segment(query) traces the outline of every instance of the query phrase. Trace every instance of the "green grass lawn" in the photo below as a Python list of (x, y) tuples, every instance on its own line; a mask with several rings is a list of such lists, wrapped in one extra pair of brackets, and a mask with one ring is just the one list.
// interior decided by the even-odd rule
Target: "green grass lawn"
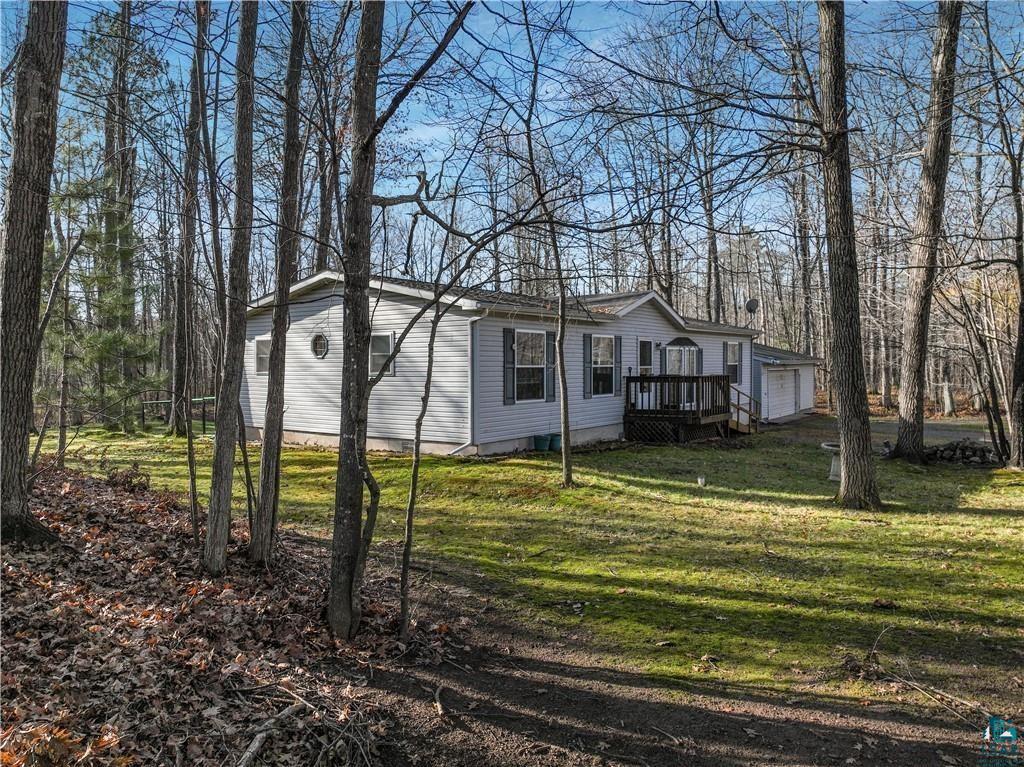
[[(875, 643), (890, 664), (902, 661), (906, 674), (995, 709), (1021, 697), (1007, 672), (1024, 664), (1024, 475), (1007, 471), (878, 463), (885, 512), (845, 511), (830, 502), (835, 486), (827, 480), (829, 458), (817, 445), (835, 429), (832, 420), (820, 417), (745, 439), (739, 450), (705, 445), (678, 447), (631, 447), (580, 454), (576, 460), (577, 489), (561, 490), (559, 464), (554, 454), (491, 459), (424, 457), (416, 554), (487, 585), (531, 620), (588, 637), (595, 652), (692, 688), (824, 693), (861, 698), (886, 696), (885, 686), (850, 680), (821, 682), (819, 671), (835, 667), (846, 651), (862, 658)], [(284, 525), (318, 536), (329, 537), (336, 457), (333, 451), (290, 448), (284, 452), (280, 517)], [(128, 437), (89, 430), (73, 445), (71, 463), (99, 473), (98, 457), (119, 465), (137, 461), (156, 487), (187, 490), (183, 441), (155, 435)], [(411, 462), (407, 456), (376, 455), (372, 466), (383, 490), (379, 537), (399, 539)], [(199, 488), (207, 489), (212, 442), (198, 438)], [(875, 607), (875, 600), (892, 600), (896, 609)]]

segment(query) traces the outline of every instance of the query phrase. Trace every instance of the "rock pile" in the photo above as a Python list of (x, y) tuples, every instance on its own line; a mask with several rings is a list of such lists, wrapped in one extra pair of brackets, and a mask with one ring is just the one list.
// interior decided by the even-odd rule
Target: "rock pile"
[(994, 451), (991, 446), (967, 438), (940, 445), (926, 447), (924, 454), (925, 460), (978, 465), (994, 465), (999, 463)]

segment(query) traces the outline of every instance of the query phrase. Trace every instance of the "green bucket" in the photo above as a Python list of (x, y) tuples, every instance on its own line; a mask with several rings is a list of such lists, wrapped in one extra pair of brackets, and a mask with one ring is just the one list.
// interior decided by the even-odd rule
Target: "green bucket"
[(550, 434), (550, 451), (561, 451), (562, 447), (562, 440), (560, 434)]
[(533, 438), (533, 446), (536, 451), (546, 451), (549, 449), (551, 441), (550, 435), (535, 435)]

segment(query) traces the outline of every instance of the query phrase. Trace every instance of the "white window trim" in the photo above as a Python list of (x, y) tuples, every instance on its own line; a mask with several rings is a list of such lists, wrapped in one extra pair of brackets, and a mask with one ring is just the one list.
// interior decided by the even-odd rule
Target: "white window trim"
[[(691, 352), (693, 356), (693, 364), (692, 366), (695, 370), (697, 366), (697, 358), (699, 347), (695, 346), (674, 346), (670, 345), (666, 347), (666, 368), (669, 367), (668, 354), (674, 350), (678, 350), (680, 353), (681, 368), (686, 368), (685, 361)], [(663, 374), (674, 375), (694, 376), (699, 374), (694, 370), (694, 372), (689, 372), (669, 373), (665, 370)]]
[[(547, 336), (545, 330), (522, 329), (514, 328), (515, 340), (515, 399), (516, 403), (543, 402), (547, 400), (547, 393), (546, 389), (547, 379), (546, 371), (547, 363)], [(542, 339), (542, 348), (544, 351), (544, 362), (540, 365), (521, 365), (519, 361), (519, 349), (518, 338), (520, 334), (527, 334), (540, 335)], [(518, 395), (518, 372), (520, 368), (527, 369), (540, 369), (542, 373), (541, 377), (542, 389), (540, 398), (520, 399)]]
[[(615, 362), (615, 335), (593, 334), (591, 341), (591, 398), (596, 399), (615, 396), (615, 382), (614, 378)], [(600, 338), (610, 339), (612, 343), (612, 360), (610, 365), (594, 365), (594, 359), (595, 341)], [(596, 394), (594, 384), (594, 373), (599, 368), (610, 368), (612, 376), (612, 391), (604, 394)]]
[(256, 375), (265, 376), (269, 375), (269, 360), (270, 350), (268, 347), (267, 356), (268, 363), (267, 366), (267, 370), (260, 371), (258, 365), (259, 354), (258, 352), (259, 344), (263, 342), (270, 344), (272, 339), (270, 335), (258, 337), (253, 338), (253, 355), (254, 371)]
[[(673, 346), (671, 345), (666, 347), (666, 367), (668, 367), (668, 361), (667, 356), (672, 351), (677, 349), (680, 353), (680, 367), (685, 370), (687, 359), (692, 356), (692, 372), (669, 373), (669, 375), (694, 376), (700, 375), (696, 372), (698, 365), (700, 346)], [(696, 401), (696, 383), (685, 383), (684, 400), (680, 403), (684, 409), (694, 409)]]
[[(735, 365), (737, 369), (737, 381), (732, 383), (737, 383), (741, 378), (743, 361), (741, 351), (741, 342), (733, 341), (727, 341), (725, 358), (723, 368), (723, 373), (728, 376), (730, 367)], [(737, 354), (737, 362), (733, 363), (729, 362), (730, 351), (735, 347)]]
[[(653, 339), (647, 338), (642, 338), (638, 337), (637, 342), (637, 375), (643, 375), (642, 371), (644, 367), (648, 367), (650, 371), (649, 375), (654, 375), (655, 348)], [(650, 344), (651, 351), (650, 366), (642, 366), (641, 361), (640, 346), (645, 343)]]
[[(330, 352), (330, 339), (324, 332), (315, 332), (310, 338), (310, 351), (314, 359), (321, 360), (326, 359)], [(327, 345), (324, 355), (317, 354), (314, 347), (315, 340), (321, 337), (324, 339)]]
[[(393, 354), (394, 350), (395, 337), (393, 331), (386, 331), (374, 332), (371, 328), (370, 339), (370, 343), (368, 349), (368, 376), (372, 378), (376, 377), (380, 371), (373, 371), (373, 338), (376, 336), (387, 336), (389, 345), (388, 352), (389, 357)], [(389, 363), (387, 372), (383, 373), (383, 378), (395, 376), (395, 359), (391, 359)]]

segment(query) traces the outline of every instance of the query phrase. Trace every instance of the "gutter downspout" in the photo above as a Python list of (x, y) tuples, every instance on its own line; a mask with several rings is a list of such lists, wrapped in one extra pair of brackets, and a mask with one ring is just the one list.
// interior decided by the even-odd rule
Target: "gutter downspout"
[(477, 382), (476, 363), (477, 358), (476, 351), (476, 345), (475, 324), (486, 316), (486, 311), (480, 315), (470, 318), (467, 323), (468, 341), (468, 435), (467, 441), (451, 450), (448, 455), (455, 455), (476, 444), (475, 416), (476, 418), (475, 391)]

